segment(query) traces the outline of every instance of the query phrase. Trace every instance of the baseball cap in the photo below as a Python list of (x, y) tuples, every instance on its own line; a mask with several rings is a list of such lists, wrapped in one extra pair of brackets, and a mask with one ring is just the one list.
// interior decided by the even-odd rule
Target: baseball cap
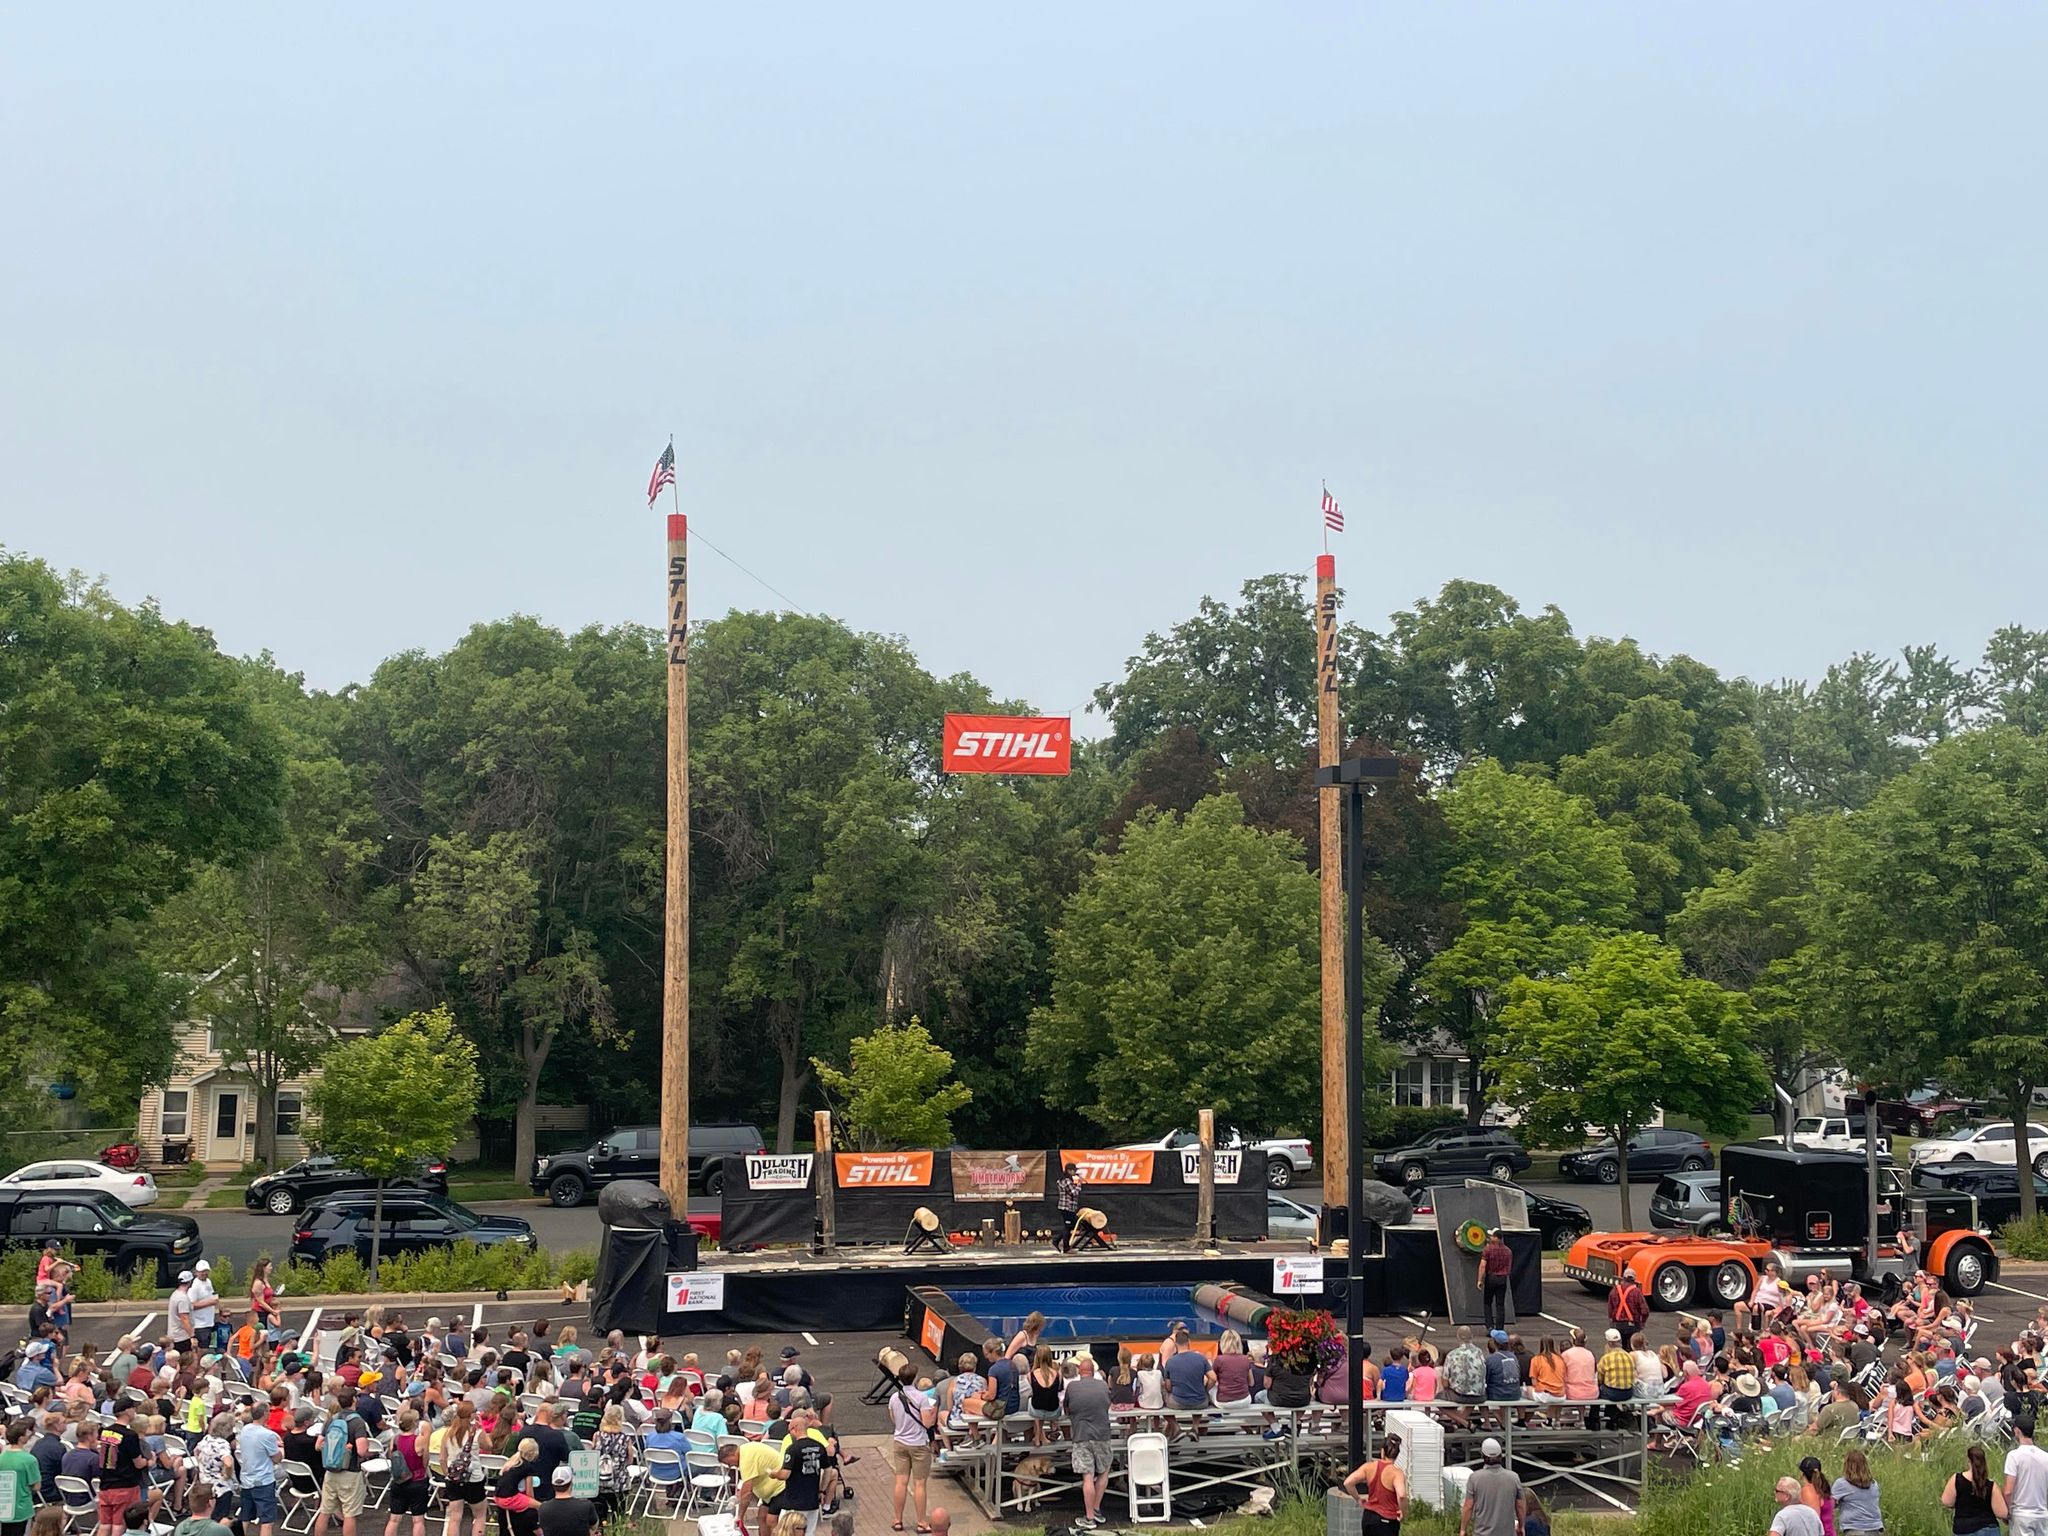
[(1605, 1333), (1605, 1340), (1610, 1343), (1617, 1344), (1621, 1343), (1621, 1336), (1619, 1330), (1610, 1327)]
[(178, 1278), (181, 1283), (190, 1283), (194, 1278), (193, 1272), (189, 1270), (180, 1271)]
[(552, 1481), (555, 1486), (564, 1487), (572, 1485), (574, 1478), (574, 1473), (567, 1465), (555, 1467), (552, 1474)]
[(1490, 1336), (1493, 1341), (1500, 1344), (1506, 1344), (1509, 1339), (1508, 1333), (1503, 1329), (1493, 1329)]
[(1503, 1450), (1500, 1440), (1489, 1436), (1482, 1442), (1481, 1449), (1482, 1458), (1491, 1461), (1500, 1460), (1503, 1455)]
[(790, 1360), (798, 1358), (801, 1352), (794, 1346), (785, 1346), (781, 1352), (781, 1358), (785, 1360)]
[(210, 1272), (211, 1266), (209, 1261), (202, 1259), (195, 1266), (196, 1272)]

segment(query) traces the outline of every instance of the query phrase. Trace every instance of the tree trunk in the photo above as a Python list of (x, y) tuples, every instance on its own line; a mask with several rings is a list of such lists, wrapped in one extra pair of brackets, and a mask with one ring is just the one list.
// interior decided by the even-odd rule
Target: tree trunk
[(1612, 1128), (1617, 1150), (1618, 1186), (1620, 1201), (1620, 1227), (1623, 1232), (1635, 1231), (1632, 1219), (1630, 1192), (1630, 1169), (1628, 1157), (1629, 1127)]
[[(778, 1041), (781, 1069), (776, 1134), (778, 1156), (792, 1153), (800, 1099), (809, 1080), (810, 1073), (802, 1067), (793, 1041)], [(816, 1149), (822, 1153), (830, 1149)]]
[(2014, 1129), (2017, 1185), (2019, 1196), (2019, 1220), (2027, 1222), (2033, 1221), (2039, 1209), (2034, 1185), (2033, 1160), (2037, 1154), (2030, 1142), (2028, 1131), (2032, 1086), (2027, 1082), (2018, 1086), (2012, 1119)]
[(515, 1178), (526, 1178), (531, 1172), (535, 1158), (537, 1134), (537, 1097), (538, 1081), (555, 1037), (553, 1028), (537, 1031), (529, 1025), (521, 1029), (521, 1054), (524, 1071), (521, 1094), (515, 1114), (515, 1140), (512, 1171)]
[(369, 1272), (369, 1283), (372, 1290), (376, 1289), (381, 1252), (382, 1214), (384, 1201), (385, 1179), (378, 1178), (373, 1206), (373, 1222)]
[(276, 1142), (276, 1119), (277, 1083), (260, 1075), (256, 1083), (256, 1117), (255, 1158), (265, 1171), (275, 1171), (278, 1165)]

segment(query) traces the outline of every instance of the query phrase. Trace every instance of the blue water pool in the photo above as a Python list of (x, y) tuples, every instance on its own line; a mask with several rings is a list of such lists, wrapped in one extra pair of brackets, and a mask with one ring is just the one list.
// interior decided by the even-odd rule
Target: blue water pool
[(947, 1285), (946, 1295), (995, 1334), (1007, 1339), (1034, 1309), (1046, 1316), (1045, 1338), (1093, 1338), (1160, 1339), (1177, 1323), (1186, 1323), (1194, 1336), (1215, 1336), (1234, 1326), (1245, 1338), (1263, 1337), (1262, 1330), (1230, 1322), (1192, 1300), (1192, 1287), (1133, 1285), (1071, 1286), (1000, 1286), (980, 1287)]

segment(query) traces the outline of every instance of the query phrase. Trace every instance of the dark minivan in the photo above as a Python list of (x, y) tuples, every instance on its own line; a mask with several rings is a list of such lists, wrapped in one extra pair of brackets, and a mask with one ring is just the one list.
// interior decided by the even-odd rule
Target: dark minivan
[[(531, 1189), (558, 1207), (575, 1207), (600, 1188), (618, 1179), (642, 1179), (658, 1182), (660, 1174), (660, 1133), (658, 1125), (617, 1128), (587, 1149), (537, 1158), (529, 1181)], [(694, 1125), (689, 1128), (688, 1176), (691, 1186), (715, 1198), (723, 1190), (723, 1159), (728, 1155), (761, 1154), (767, 1149), (758, 1129), (745, 1123)]]

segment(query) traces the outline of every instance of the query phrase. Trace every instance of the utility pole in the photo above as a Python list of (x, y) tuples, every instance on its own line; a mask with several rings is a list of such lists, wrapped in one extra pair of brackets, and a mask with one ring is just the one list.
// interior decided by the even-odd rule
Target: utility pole
[(689, 1195), (688, 1163), (690, 1075), (689, 996), (689, 862), (687, 520), (672, 480), (672, 510), (667, 527), (667, 775), (666, 869), (660, 1131), (660, 1180), (676, 1221), (687, 1220)]
[[(1345, 1185), (1351, 1130), (1347, 1122), (1348, 1060), (1345, 1032), (1344, 941), (1342, 923), (1340, 831), (1342, 792), (1333, 785), (1318, 788), (1319, 832), (1322, 1101), (1321, 1147), (1323, 1199), (1322, 1240), (1326, 1246), (1334, 1235), (1326, 1212), (1349, 1201)], [(1334, 556), (1323, 552), (1316, 561), (1315, 625), (1317, 649), (1317, 737), (1319, 770), (1333, 769), (1341, 754), (1338, 683), (1338, 608)]]

